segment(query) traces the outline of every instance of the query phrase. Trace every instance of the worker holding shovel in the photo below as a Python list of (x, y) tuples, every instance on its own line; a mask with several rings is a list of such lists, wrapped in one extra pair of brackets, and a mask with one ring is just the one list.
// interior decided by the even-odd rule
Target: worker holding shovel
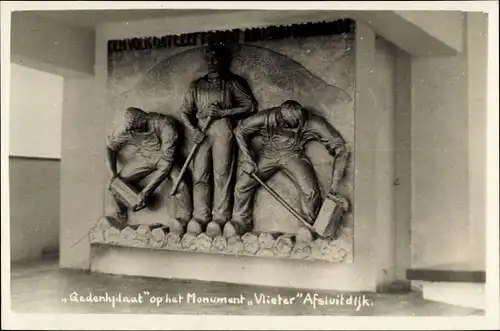
[[(315, 140), (323, 144), (331, 155), (335, 157), (332, 182), (328, 195), (333, 200), (345, 211), (348, 207), (348, 201), (339, 195), (339, 184), (345, 172), (348, 155), (343, 137), (323, 118), (305, 110), (298, 102), (290, 100), (285, 102), (280, 106), (261, 111), (241, 122), (234, 132), (240, 150), (242, 163), (237, 178), (234, 199), (234, 207), (231, 222), (226, 224), (224, 231), (224, 236), (240, 235), (253, 229), (253, 200), (256, 188), (261, 185), (295, 216), (300, 220), (302, 225), (296, 235), (297, 240), (310, 240), (312, 236), (313, 225), (322, 207), (322, 203), (319, 185), (315, 172), (310, 161), (305, 154), (305, 145), (309, 142)], [(294, 183), (300, 191), (301, 211), (296, 211), (291, 207), (275, 192), (264, 183), (269, 178), (278, 171), (283, 171)], [(251, 139), (257, 135), (263, 136), (263, 144), (259, 152), (259, 159), (257, 164), (253, 159), (249, 146)]]
[[(193, 136), (194, 146), (179, 177), (183, 174), (192, 157), (193, 161), (193, 216), (187, 226), (186, 232), (195, 235), (205, 231), (211, 238), (222, 234), (222, 228), (226, 222), (230, 220), (232, 209), (234, 163), (236, 151), (234, 141), (233, 130), (236, 125), (235, 120), (251, 114), (257, 110), (257, 103), (247, 83), (242, 77), (230, 72), (230, 54), (227, 48), (219, 45), (208, 46), (205, 56), (208, 69), (208, 73), (192, 82), (185, 96), (182, 108), (182, 120)], [(172, 192), (175, 193), (176, 185)]]

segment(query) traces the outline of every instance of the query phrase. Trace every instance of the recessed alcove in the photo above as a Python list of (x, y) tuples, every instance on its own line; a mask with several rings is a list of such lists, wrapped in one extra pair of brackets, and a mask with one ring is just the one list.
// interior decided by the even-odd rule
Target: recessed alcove
[[(480, 193), (484, 187), (484, 111), (485, 82), (478, 76), (485, 72), (485, 48), (486, 40), (480, 32), (487, 20), (479, 14), (455, 12), (440, 13), (440, 17), (414, 12), (335, 12), (321, 11), (287, 12), (249, 11), (216, 13), (205, 16), (198, 14), (124, 22), (101, 22), (96, 27), (95, 38), (75, 32), (73, 40), (80, 40), (75, 63), (60, 59), (61, 66), (73, 73), (65, 80), (61, 172), (61, 266), (113, 273), (262, 284), (357, 290), (382, 290), (395, 281), (410, 286), (405, 271), (417, 265), (431, 265), (465, 259), (474, 259), (484, 256), (484, 205)], [(350, 17), (357, 23), (354, 36), (352, 87), (354, 103), (351, 149), (353, 156), (352, 220), (345, 223), (352, 228), (352, 261), (348, 263), (329, 263), (321, 261), (298, 261), (251, 257), (237, 257), (191, 252), (158, 251), (133, 247), (97, 247), (85, 236), (104, 213), (108, 175), (105, 162), (105, 136), (116, 120), (108, 97), (108, 41), (215, 30), (226, 30), (320, 21), (333, 21), (341, 17)], [(38, 54), (25, 44), (13, 42), (13, 58), (24, 59), (41, 55), (40, 61), (52, 67), (66, 51)], [(50, 19), (46, 16), (32, 24), (36, 31), (51, 30), (47, 35), (57, 36), (61, 25), (45, 23)], [(296, 221), (280, 220), (276, 226), (257, 221), (260, 230), (284, 230), (282, 224)], [(12, 22), (23, 28), (15, 31), (30, 31), (29, 22), (17, 13)], [(328, 183), (329, 170), (320, 166), (324, 155), (316, 161), (322, 182)], [(269, 183), (276, 188), (282, 183), (288, 186), (286, 179), (280, 176)], [(313, 145), (312, 154), (325, 153), (321, 145)], [(74, 75), (74, 71), (93, 72), (94, 76)], [(156, 223), (159, 219), (139, 217), (146, 222)], [(445, 20), (452, 29), (438, 29)], [(268, 201), (270, 197), (263, 191), (259, 200)], [(337, 78), (328, 76), (325, 81), (339, 83)], [(285, 214), (279, 207), (273, 217)], [(95, 58), (95, 62), (87, 66), (89, 59)], [(466, 132), (459, 139), (456, 132)], [(287, 280), (273, 275), (287, 275)], [(64, 47), (61, 35), (59, 47)]]

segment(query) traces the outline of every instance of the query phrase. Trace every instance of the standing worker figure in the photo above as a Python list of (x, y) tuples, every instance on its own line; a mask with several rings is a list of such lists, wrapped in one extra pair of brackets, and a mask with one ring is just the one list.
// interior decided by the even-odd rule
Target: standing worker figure
[[(187, 227), (187, 232), (196, 236), (204, 230), (211, 238), (222, 234), (222, 228), (231, 218), (234, 187), (233, 180), (236, 151), (234, 141), (233, 130), (236, 125), (235, 121), (239, 118), (248, 116), (257, 110), (257, 103), (247, 82), (242, 77), (230, 72), (230, 53), (226, 48), (220, 45), (213, 45), (208, 47), (205, 56), (208, 68), (208, 73), (192, 82), (185, 96), (182, 108), (182, 119), (184, 123), (193, 134), (194, 142), (200, 144), (194, 157), (193, 174), (193, 216)], [(205, 125), (210, 120), (209, 126), (204, 133), (200, 128)], [(213, 188), (210, 183), (211, 175), (213, 176)]]
[[(240, 149), (242, 163), (239, 169), (235, 190), (233, 215), (232, 220), (224, 229), (224, 236), (240, 235), (253, 229), (253, 202), (255, 191), (260, 185), (250, 174), (255, 173), (261, 180), (265, 181), (278, 171), (283, 171), (293, 182), (300, 192), (301, 207), (300, 212), (307, 222), (313, 225), (320, 210), (322, 201), (318, 181), (313, 166), (305, 154), (305, 145), (309, 142), (314, 140), (323, 144), (331, 155), (336, 157), (333, 168), (333, 176), (329, 194), (334, 200), (339, 201), (345, 211), (349, 203), (338, 195), (339, 184), (345, 172), (348, 155), (344, 139), (324, 118), (303, 109), (299, 103), (289, 99), (280, 106), (261, 111), (241, 122), (235, 131), (236, 140)], [(259, 155), (258, 165), (254, 161), (249, 148), (250, 140), (257, 135), (263, 136), (264, 140)], [(297, 232), (297, 240), (310, 241), (313, 235), (308, 228), (302, 225)]]
[[(153, 193), (166, 178), (176, 176), (180, 170), (174, 164), (175, 154), (179, 140), (178, 129), (173, 119), (167, 115), (153, 112), (146, 112), (138, 108), (130, 107), (124, 113), (124, 120), (107, 138), (107, 162), (111, 176), (110, 185), (117, 176), (128, 184), (136, 187), (139, 182), (148, 177), (148, 181), (145, 186), (138, 194), (138, 201), (133, 209), (138, 210), (147, 206), (148, 200)], [(181, 199), (176, 212), (175, 232), (183, 232), (191, 216), (190, 203), (191, 197), (187, 186), (183, 182), (176, 197)], [(119, 224), (124, 225), (127, 220), (127, 207), (111, 193), (108, 208), (108, 217)], [(138, 147), (132, 159), (124, 163), (118, 173), (117, 158), (119, 151), (127, 145), (132, 145)]]

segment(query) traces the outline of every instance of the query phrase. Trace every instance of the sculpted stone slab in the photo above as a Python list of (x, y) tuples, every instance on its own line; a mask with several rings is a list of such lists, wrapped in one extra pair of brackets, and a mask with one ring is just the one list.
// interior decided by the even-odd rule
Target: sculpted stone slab
[[(129, 50), (120, 53), (120, 61), (110, 57), (110, 91), (123, 91), (110, 97), (110, 109), (116, 116), (106, 140), (107, 156), (110, 179), (106, 217), (91, 233), (91, 242), (107, 244), (204, 253), (255, 256), (265, 258), (320, 260), (336, 263), (348, 261), (353, 247), (352, 219), (353, 167), (350, 158), (354, 137), (354, 111), (352, 97), (354, 93), (352, 35), (334, 35), (302, 40), (256, 41), (243, 44), (212, 44), (201, 47), (188, 47), (181, 51), (166, 49), (149, 54)], [(125, 81), (138, 82), (126, 87)]]

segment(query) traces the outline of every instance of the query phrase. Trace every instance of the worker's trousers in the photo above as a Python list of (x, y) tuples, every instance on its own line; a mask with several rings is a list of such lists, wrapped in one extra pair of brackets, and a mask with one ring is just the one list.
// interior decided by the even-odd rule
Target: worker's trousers
[[(290, 178), (300, 193), (300, 210), (297, 211), (312, 225), (318, 214), (321, 206), (321, 195), (317, 178), (313, 167), (309, 159), (301, 153), (292, 153), (286, 155), (264, 156), (258, 161), (256, 174), (261, 180), (265, 181), (277, 172), (282, 171)], [(257, 181), (247, 173), (242, 170), (238, 171), (234, 197), (234, 205), (232, 217), (232, 221), (241, 225), (250, 230), (253, 226), (253, 210), (254, 194), (259, 185)]]
[(213, 121), (207, 130), (205, 139), (198, 148), (194, 158), (193, 171), (193, 179), (194, 183), (193, 192), (193, 219), (204, 225), (208, 224), (211, 220), (223, 225), (231, 218), (234, 185), (233, 179), (234, 171), (234, 162), (236, 154), (232, 129), (231, 125), (228, 119), (219, 119)]

